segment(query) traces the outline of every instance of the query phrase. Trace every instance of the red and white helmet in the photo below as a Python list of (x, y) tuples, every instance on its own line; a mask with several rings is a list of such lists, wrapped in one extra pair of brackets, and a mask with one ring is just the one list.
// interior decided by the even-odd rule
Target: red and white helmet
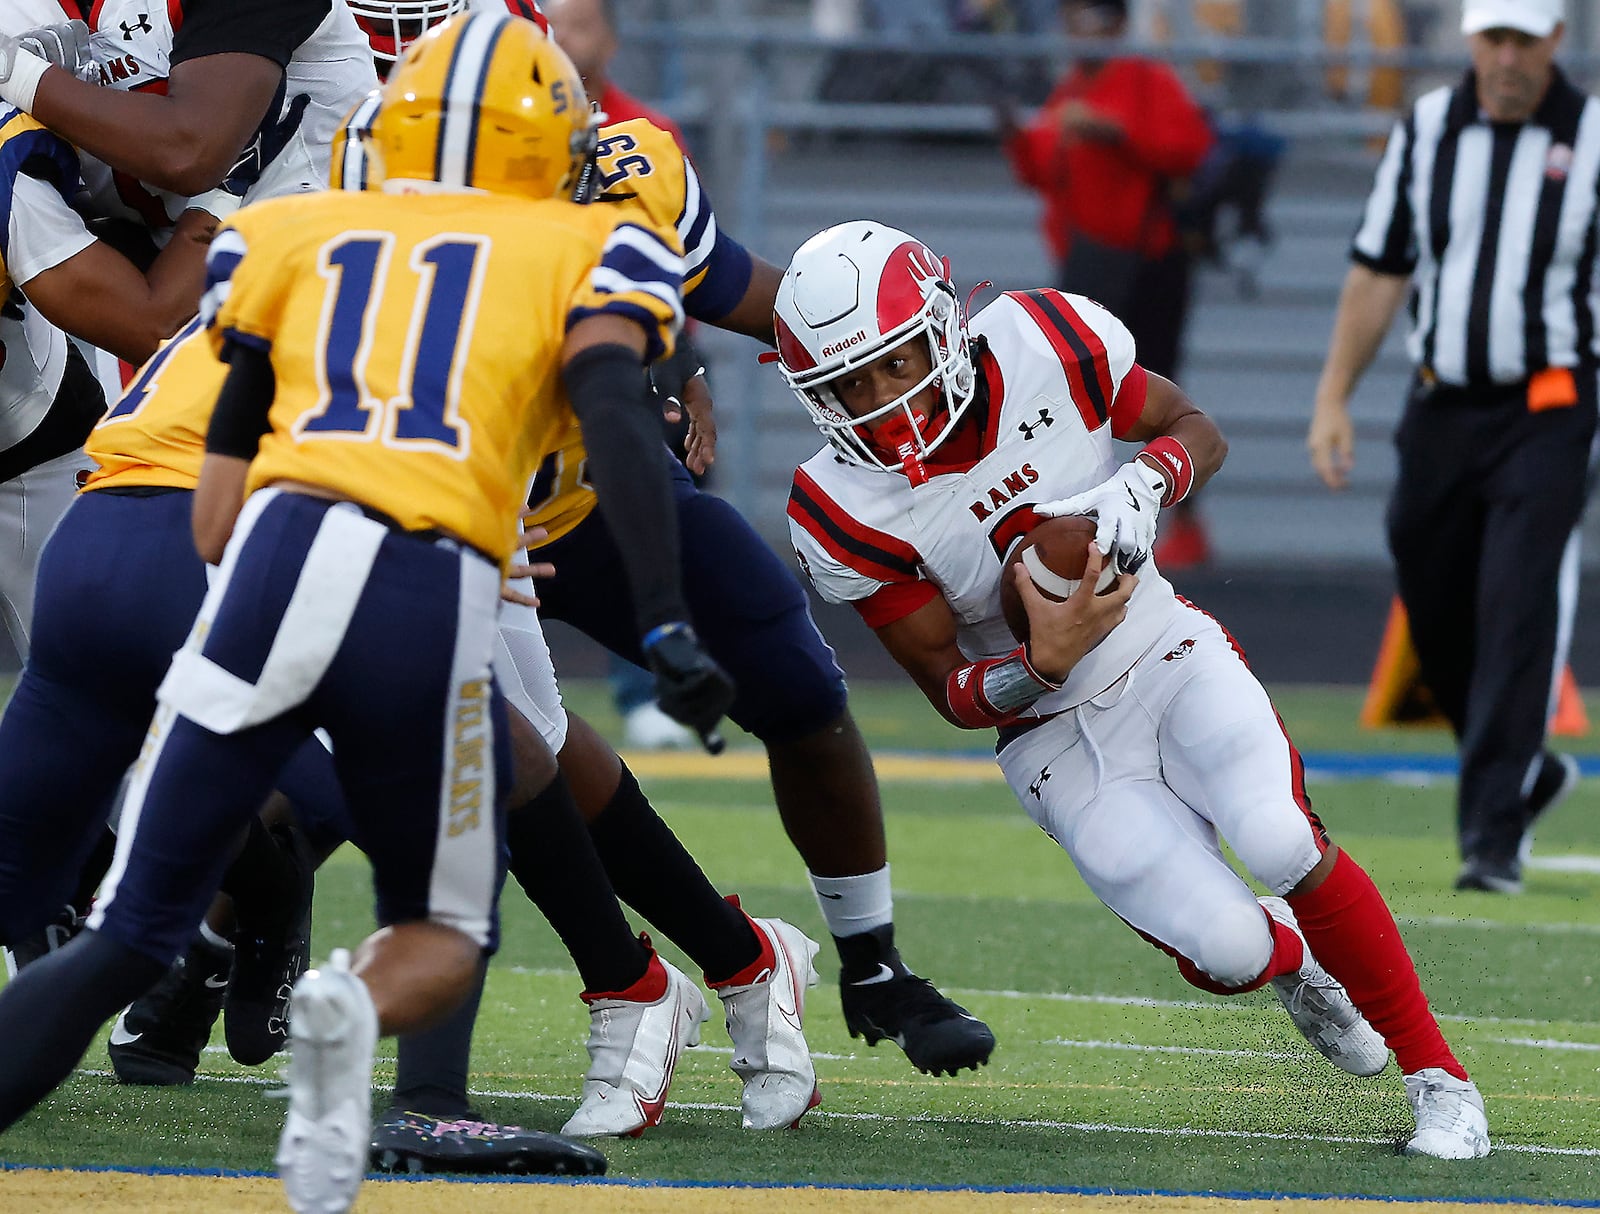
[[(976, 375), (969, 348), (964, 312), (950, 278), (948, 262), (911, 235), (875, 221), (852, 221), (826, 229), (807, 240), (795, 253), (777, 291), (774, 318), (780, 371), (831, 445), (849, 462), (883, 470), (901, 469), (920, 480), (925, 457), (950, 435), (975, 396)], [(831, 385), (845, 374), (869, 363), (921, 333), (928, 340), (931, 373), (897, 399), (860, 416), (851, 416)], [(886, 452), (862, 423), (891, 417), (897, 410), (906, 419), (893, 452)], [(943, 404), (926, 418), (913, 411), (910, 402), (931, 384), (939, 387)]]
[[(471, 0), (345, 0), (368, 40), (380, 75), (385, 77), (412, 43), (428, 30), (451, 17), (474, 7), (491, 7)], [(503, 0), (504, 8), (513, 15), (534, 21), (548, 35), (548, 25), (537, 0)]]

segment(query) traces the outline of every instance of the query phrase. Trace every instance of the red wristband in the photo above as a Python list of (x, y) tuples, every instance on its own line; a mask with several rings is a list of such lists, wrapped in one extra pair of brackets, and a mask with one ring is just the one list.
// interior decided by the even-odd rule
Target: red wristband
[[(1001, 726), (1014, 720), (1020, 711), (1042, 695), (1060, 688), (1033, 669), (1024, 645), (1002, 657), (982, 660), (959, 668), (951, 673), (947, 681), (946, 694), (951, 713), (962, 727), (977, 729)], [(1021, 672), (1038, 687), (1036, 693), (1015, 676), (1009, 681), (1012, 688), (1021, 687), (1028, 697), (1007, 707), (999, 707), (990, 702), (984, 694), (985, 677), (991, 670), (1005, 664), (1018, 662), (1021, 666)]]
[(1193, 485), (1193, 460), (1181, 441), (1169, 435), (1164, 435), (1153, 440), (1142, 448), (1137, 456), (1162, 473), (1168, 484), (1168, 489), (1161, 502), (1163, 508), (1169, 507), (1186, 497)]

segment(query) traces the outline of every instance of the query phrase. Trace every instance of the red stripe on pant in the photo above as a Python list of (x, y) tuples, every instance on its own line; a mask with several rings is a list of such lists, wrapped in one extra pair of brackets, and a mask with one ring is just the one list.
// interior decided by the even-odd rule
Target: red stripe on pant
[(1137, 928), (1133, 929), (1148, 942), (1174, 959), (1181, 977), (1192, 986), (1211, 994), (1229, 996), (1251, 992), (1264, 986), (1273, 978), (1283, 974), (1297, 972), (1303, 963), (1305, 947), (1299, 937), (1289, 928), (1273, 919), (1263, 907), (1262, 911), (1273, 939), (1273, 949), (1266, 966), (1256, 978), (1242, 985), (1230, 986), (1223, 984), (1199, 968), (1196, 963), (1152, 935)]

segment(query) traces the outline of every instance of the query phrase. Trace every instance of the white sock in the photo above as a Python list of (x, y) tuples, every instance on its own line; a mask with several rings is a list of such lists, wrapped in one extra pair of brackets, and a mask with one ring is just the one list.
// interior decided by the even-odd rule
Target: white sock
[(233, 943), (219, 934), (203, 920), (199, 930), (203, 939), (214, 947), (225, 950), (231, 953), (234, 948)]
[(832, 935), (841, 937), (859, 934), (893, 923), (893, 912), (889, 865), (885, 864), (880, 870), (866, 874), (842, 877), (825, 877), (809, 874), (822, 915)]

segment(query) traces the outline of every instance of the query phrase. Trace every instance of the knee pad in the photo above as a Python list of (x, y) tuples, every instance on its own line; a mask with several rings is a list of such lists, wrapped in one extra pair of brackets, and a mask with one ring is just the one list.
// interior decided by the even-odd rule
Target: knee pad
[(1323, 852), (1317, 832), (1298, 805), (1290, 802), (1270, 808), (1265, 807), (1229, 840), (1235, 852), (1252, 876), (1279, 896), (1286, 894), (1306, 876), (1321, 859)]
[(1255, 989), (1265, 982), (1265, 972), (1273, 952), (1273, 937), (1264, 911), (1254, 902), (1226, 908), (1210, 918), (1194, 957), (1179, 959), (1179, 972), (1192, 985), (1212, 993), (1233, 994)]

